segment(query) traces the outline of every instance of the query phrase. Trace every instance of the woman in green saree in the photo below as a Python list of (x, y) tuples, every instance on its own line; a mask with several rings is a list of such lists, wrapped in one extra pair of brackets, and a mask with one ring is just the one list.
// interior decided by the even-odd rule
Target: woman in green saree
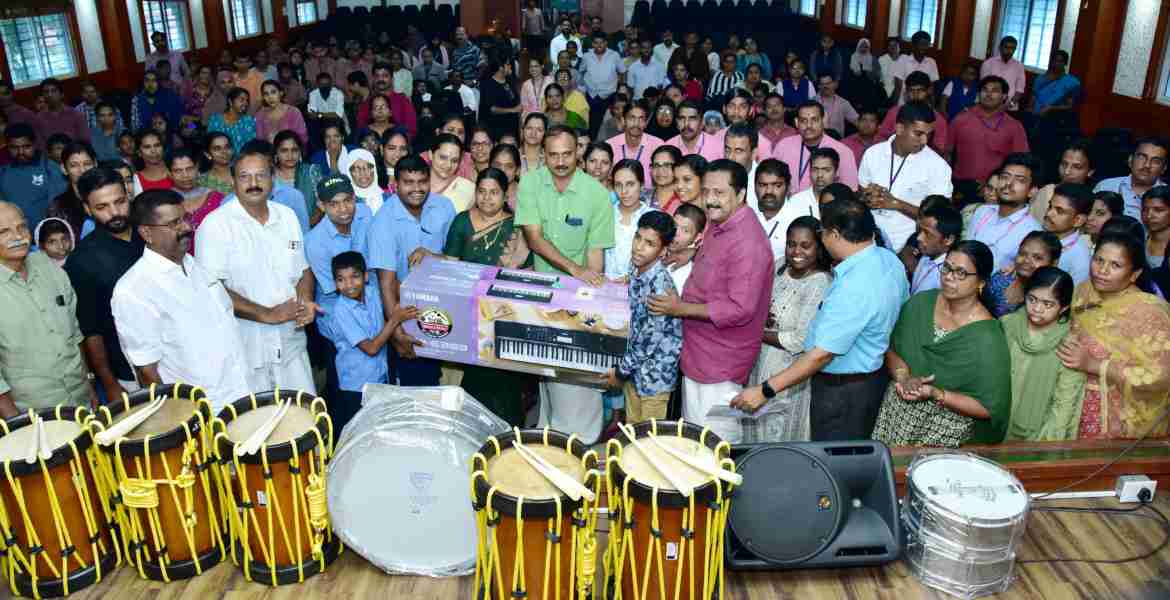
[[(512, 214), (506, 203), (506, 195), (509, 185), (508, 177), (499, 169), (490, 166), (479, 173), (476, 184), (475, 199), (471, 207), (455, 216), (452, 222), (444, 249), (444, 255), (453, 259), (508, 268), (522, 268), (531, 265), (531, 255), (518, 228), (514, 226)], [(521, 394), (527, 387), (527, 376), (520, 373), (482, 367), (466, 366), (461, 384), (464, 390), (511, 425), (522, 426), (524, 417)]]
[(1000, 318), (1007, 339), (1012, 361), (1012, 395), (1011, 414), (1006, 440), (1063, 441), (1077, 438), (1076, 424), (1079, 420), (1082, 392), (1085, 380), (1084, 374), (1064, 367), (1056, 351), (1069, 332), (1074, 283), (1070, 275), (1056, 267), (1047, 266), (1036, 268), (1023, 289), (1024, 307)]
[(893, 378), (882, 405), (872, 437), (891, 446), (915, 445), (957, 447), (966, 443), (998, 443), (1003, 440), (1010, 417), (1011, 389), (1010, 355), (1002, 327), (992, 316), (984, 302), (983, 293), (993, 270), (994, 260), (991, 251), (981, 242), (968, 240), (959, 243), (948, 253), (941, 268), (941, 288), (915, 294), (903, 307), (886, 353), (886, 366)]

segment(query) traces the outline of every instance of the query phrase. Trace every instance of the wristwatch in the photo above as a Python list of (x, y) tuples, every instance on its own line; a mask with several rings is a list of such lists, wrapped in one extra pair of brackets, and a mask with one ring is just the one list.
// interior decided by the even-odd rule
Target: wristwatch
[(766, 379), (761, 385), (762, 394), (764, 398), (769, 400), (774, 398), (776, 396), (777, 392), (772, 388)]

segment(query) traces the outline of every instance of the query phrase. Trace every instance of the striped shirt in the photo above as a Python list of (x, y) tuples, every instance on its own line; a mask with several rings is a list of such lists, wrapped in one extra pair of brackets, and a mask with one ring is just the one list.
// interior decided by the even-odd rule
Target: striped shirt
[(707, 94), (707, 99), (710, 100), (719, 98), (731, 91), (738, 85), (744, 81), (744, 75), (736, 71), (729, 73), (723, 71), (719, 71), (713, 75), (709, 84)]

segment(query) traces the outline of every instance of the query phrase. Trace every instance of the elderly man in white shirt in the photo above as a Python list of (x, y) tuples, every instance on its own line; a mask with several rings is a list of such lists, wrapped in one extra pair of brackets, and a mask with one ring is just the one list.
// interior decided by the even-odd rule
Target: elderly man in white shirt
[(132, 217), (146, 245), (143, 255), (118, 281), (113, 290), (111, 308), (123, 350), (138, 372), (141, 385), (183, 382), (204, 388), (214, 412), (249, 393), (243, 347), (231, 300), (223, 283), (213, 277), (188, 254), (195, 233), (187, 221), (182, 196), (172, 190), (150, 190), (136, 197)]
[(920, 205), (925, 197), (934, 194), (950, 197), (952, 193), (951, 168), (928, 144), (929, 137), (934, 128), (935, 112), (928, 104), (910, 101), (899, 109), (895, 133), (887, 142), (876, 144), (866, 151), (858, 171), (859, 190), (874, 212), (875, 222), (895, 252), (900, 251), (915, 230)]
[(303, 327), (313, 322), (320, 309), (314, 301), (315, 280), (307, 262), (300, 224), (292, 209), (270, 200), (273, 184), (270, 144), (260, 141), (246, 143), (233, 167), (236, 201), (226, 203), (208, 215), (196, 233), (196, 260), (213, 278), (222, 281), (232, 302), (243, 340), (248, 386), (252, 391), (264, 391), (278, 387), (315, 393)]
[(633, 90), (635, 100), (643, 98), (645, 90), (650, 87), (656, 87), (663, 88), (669, 84), (665, 66), (653, 59), (653, 47), (649, 40), (640, 42), (639, 52), (639, 59), (630, 64), (627, 69), (626, 81)]

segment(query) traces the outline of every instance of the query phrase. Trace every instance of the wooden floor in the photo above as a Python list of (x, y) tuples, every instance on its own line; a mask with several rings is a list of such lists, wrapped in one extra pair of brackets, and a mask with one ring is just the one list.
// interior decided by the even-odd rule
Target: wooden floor
[[(325, 573), (302, 584), (273, 589), (245, 581), (236, 567), (226, 563), (195, 579), (170, 584), (141, 580), (133, 570), (123, 567), (111, 578), (73, 596), (88, 600), (116, 600), (159, 599), (208, 600), (313, 599), (344, 600), (371, 598), (430, 600), (472, 599), (471, 577), (438, 580), (422, 577), (388, 576), (349, 550)], [(771, 573), (729, 573), (726, 598), (741, 600), (820, 599), (905, 600), (949, 598), (920, 585), (900, 561), (883, 567), (846, 570), (812, 570)], [(1071, 563), (1018, 565), (1018, 579), (1010, 591), (995, 598), (1032, 599), (1170, 599), (1170, 547), (1147, 560), (1118, 565)], [(1018, 554), (1021, 560), (1061, 556), (1120, 558), (1141, 554), (1157, 546), (1164, 534), (1151, 520), (1120, 516), (1103, 517), (1090, 514), (1032, 512), (1025, 541)], [(1119, 504), (1111, 500), (1068, 500), (1041, 504), (1053, 505), (1115, 507)], [(1170, 495), (1160, 497), (1154, 505), (1170, 517)], [(0, 599), (10, 596), (6, 583)]]

